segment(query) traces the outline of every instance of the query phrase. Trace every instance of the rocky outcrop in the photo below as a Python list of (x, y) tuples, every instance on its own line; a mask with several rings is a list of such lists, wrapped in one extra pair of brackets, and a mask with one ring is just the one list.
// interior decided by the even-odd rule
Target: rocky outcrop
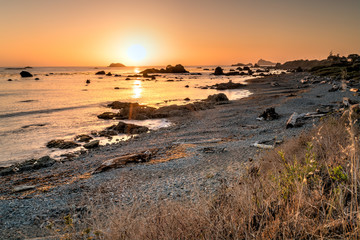
[(221, 90), (232, 89), (239, 89), (244, 87), (244, 85), (240, 83), (234, 83), (230, 80), (229, 82), (225, 83), (221, 83), (210, 86), (211, 89)]
[(112, 63), (107, 67), (126, 67), (124, 64), (118, 63)]
[(93, 139), (91, 136), (84, 134), (80, 135), (78, 135), (75, 137), (75, 141), (82, 142), (88, 142)]
[(84, 148), (89, 149), (97, 148), (99, 145), (100, 141), (99, 140), (95, 140), (93, 141), (92, 141), (83, 145)]
[(223, 75), (224, 73), (222, 68), (220, 67), (216, 67), (215, 70), (214, 75)]
[(96, 75), (105, 75), (106, 74), (105, 71), (99, 71), (94, 74)]
[(273, 62), (261, 59), (259, 61), (258, 59), (257, 65), (260, 66), (275, 66), (276, 64), (277, 63), (273, 63)]
[(209, 95), (207, 99), (205, 100), (209, 102), (220, 103), (229, 102), (229, 100), (225, 94), (223, 93), (218, 93), (220, 94)]
[(107, 130), (111, 130), (116, 131), (119, 133), (130, 134), (138, 134), (146, 132), (149, 130), (148, 128), (144, 126), (140, 126), (133, 124), (128, 124), (123, 122), (119, 122), (117, 125), (113, 125), (113, 126), (107, 128)]
[(21, 71), (20, 73), (21, 77), (25, 78), (28, 77), (33, 77), (33, 75), (29, 72), (25, 71)]
[(68, 149), (75, 148), (79, 146), (81, 146), (80, 145), (72, 141), (58, 140), (50, 140), (52, 141), (48, 142), (46, 146), (49, 148), (53, 148)]
[(29, 160), (19, 163), (11, 165), (11, 166), (0, 169), (0, 176), (3, 176), (15, 173), (20, 172), (35, 170), (52, 166), (56, 161), (48, 156), (45, 156), (38, 159), (33, 159)]
[(151, 69), (147, 69), (141, 72), (142, 74), (157, 73), (188, 73), (188, 72), (181, 64), (177, 64), (176, 66), (169, 65), (165, 68), (167, 69), (157, 69), (153, 68)]

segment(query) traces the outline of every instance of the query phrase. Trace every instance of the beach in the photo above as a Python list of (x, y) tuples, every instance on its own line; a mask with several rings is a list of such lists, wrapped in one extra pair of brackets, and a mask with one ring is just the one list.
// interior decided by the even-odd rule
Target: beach
[[(248, 164), (259, 159), (266, 150), (251, 146), (255, 143), (275, 145), (275, 141), (280, 144), (312, 128), (319, 122), (319, 118), (308, 118), (301, 127), (286, 129), (286, 122), (293, 112), (302, 113), (313, 112), (331, 106), (335, 109), (339, 107), (343, 97), (353, 97), (350, 91), (329, 92), (333, 80), (322, 79), (314, 84), (304, 84), (300, 81), (310, 75), (306, 73), (293, 73), (248, 80), (245, 89), (253, 93), (249, 97), (238, 100), (232, 100), (228, 104), (216, 105), (215, 108), (193, 112), (184, 116), (170, 118), (172, 126), (140, 134), (126, 141), (90, 150), (75, 158), (57, 162), (50, 167), (2, 176), (0, 177), (1, 187), (0, 219), (2, 227), (0, 234), (4, 239), (31, 238), (52, 235), (45, 227), (47, 223), (56, 221), (69, 214), (80, 221), (90, 207), (98, 204), (98, 208), (115, 205), (125, 208), (140, 202), (152, 201), (159, 204), (163, 201), (181, 201), (185, 199), (196, 202), (196, 196), (201, 194), (210, 196), (215, 193), (223, 183), (244, 174)], [(148, 162), (132, 163), (97, 173), (95, 170), (108, 160), (131, 154), (146, 153), (149, 151), (155, 151)], [(281, 118), (270, 121), (257, 121), (260, 114), (273, 106)], [(25, 187), (23, 191), (14, 191), (20, 187)]]

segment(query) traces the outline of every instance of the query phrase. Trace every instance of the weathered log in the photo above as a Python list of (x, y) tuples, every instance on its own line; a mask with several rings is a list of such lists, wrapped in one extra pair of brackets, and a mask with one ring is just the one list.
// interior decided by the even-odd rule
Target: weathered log
[(256, 141), (253, 145), (252, 143), (252, 146), (263, 149), (274, 149), (274, 145), (261, 144), (257, 142)]
[(286, 128), (291, 128), (295, 126), (296, 122), (299, 117), (299, 114), (295, 112), (290, 116), (290, 117), (287, 122), (286, 124)]
[(108, 160), (104, 162), (91, 173), (95, 174), (103, 172), (111, 169), (124, 167), (126, 164), (131, 163), (135, 163), (148, 162), (155, 155), (158, 150), (159, 149), (152, 149), (140, 153), (130, 154)]

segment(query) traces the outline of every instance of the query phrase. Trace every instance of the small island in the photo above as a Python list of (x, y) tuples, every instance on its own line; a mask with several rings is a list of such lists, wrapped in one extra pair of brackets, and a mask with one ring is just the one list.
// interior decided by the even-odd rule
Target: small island
[(112, 63), (107, 67), (126, 67), (124, 64), (118, 63)]

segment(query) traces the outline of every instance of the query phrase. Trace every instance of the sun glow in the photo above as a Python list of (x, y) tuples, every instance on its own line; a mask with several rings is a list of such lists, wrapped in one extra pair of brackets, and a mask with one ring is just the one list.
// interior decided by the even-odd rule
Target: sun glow
[(127, 50), (127, 55), (130, 61), (135, 62), (133, 63), (138, 63), (145, 59), (146, 55), (146, 50), (143, 46), (138, 44), (133, 44), (135, 45), (131, 45)]

